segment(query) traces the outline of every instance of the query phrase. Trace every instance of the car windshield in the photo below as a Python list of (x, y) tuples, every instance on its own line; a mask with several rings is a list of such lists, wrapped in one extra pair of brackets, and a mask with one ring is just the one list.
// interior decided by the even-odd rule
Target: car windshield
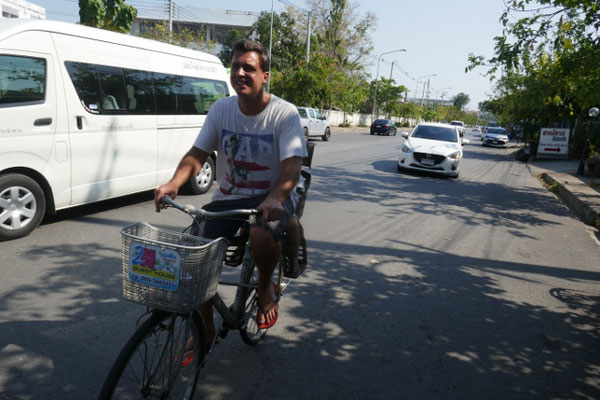
[(457, 126), (463, 126), (464, 124), (463, 122), (459, 121), (453, 121), (449, 124)]
[(449, 128), (441, 126), (424, 126), (422, 125), (417, 127), (411, 136), (414, 138), (418, 138), (451, 142), (458, 142), (458, 138), (456, 132), (454, 128)]
[(505, 130), (502, 128), (488, 128), (487, 133), (490, 134), (505, 134)]
[(377, 121), (376, 119), (374, 123), (379, 125), (388, 124), (389, 124), (390, 121), (383, 119), (378, 119)]

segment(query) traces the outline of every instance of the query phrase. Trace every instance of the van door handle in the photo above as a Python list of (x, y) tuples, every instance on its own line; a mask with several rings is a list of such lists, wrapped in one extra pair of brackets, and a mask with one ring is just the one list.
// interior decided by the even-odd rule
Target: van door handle
[(52, 122), (52, 118), (39, 118), (41, 119), (36, 119), (34, 122), (34, 126), (46, 126), (51, 124)]
[(82, 116), (77, 116), (76, 118), (77, 128), (80, 130), (82, 130), (83, 126)]

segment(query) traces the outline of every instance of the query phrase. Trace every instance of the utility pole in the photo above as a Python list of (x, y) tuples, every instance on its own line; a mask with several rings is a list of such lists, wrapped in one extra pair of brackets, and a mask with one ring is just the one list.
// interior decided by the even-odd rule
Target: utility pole
[(173, 0), (169, 0), (169, 32), (173, 33), (172, 32), (173, 16), (174, 3)]
[(307, 13), (307, 28), (306, 49), (306, 60), (307, 64), (309, 63), (310, 55), (310, 46), (311, 26), (311, 14), (313, 10), (309, 10)]
[(272, 0), (271, 16), (270, 27), (270, 32), (269, 53), (269, 72), (267, 84), (267, 92), (270, 93), (271, 68), (272, 53), (273, 31), (274, 6), (274, 0)]

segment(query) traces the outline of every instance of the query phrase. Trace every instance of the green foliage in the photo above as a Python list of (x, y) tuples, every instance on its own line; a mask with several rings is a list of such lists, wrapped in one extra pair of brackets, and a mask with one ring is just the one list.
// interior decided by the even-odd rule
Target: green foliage
[[(571, 154), (580, 153), (586, 136), (587, 110), (590, 106), (600, 104), (600, 42), (598, 34), (600, 23), (600, 10), (596, 0), (506, 0), (507, 8), (500, 20), (504, 27), (504, 35), (495, 38), (495, 55), (489, 59), (471, 54), (467, 71), (482, 66), (489, 67), (488, 75), (495, 84), (494, 98), (480, 104), (480, 109), (494, 113), (502, 125), (521, 123), (526, 138), (532, 138), (543, 126), (560, 126), (572, 128), (576, 134), (571, 143)], [(519, 15), (519, 19), (513, 20), (513, 15)]]
[(125, 4), (125, 0), (79, 0), (79, 6), (80, 24), (89, 26), (122, 33), (126, 33), (130, 32), (133, 22), (137, 15), (137, 9), (131, 5)]
[(332, 61), (321, 56), (313, 56), (308, 64), (304, 60), (282, 71), (272, 71), (271, 80), (271, 92), (295, 104), (319, 108), (324, 108), (332, 105), (334, 94), (332, 82), (336, 82), (340, 81), (340, 76)]
[[(403, 93), (407, 92), (408, 89), (403, 85), (395, 86), (395, 80), (382, 78), (377, 83), (377, 87), (376, 106), (375, 115), (379, 115), (379, 111), (382, 110), (387, 116), (398, 115), (400, 108), (400, 104), (404, 97)], [(374, 93), (375, 82), (372, 82), (370, 93)]]
[(161, 24), (158, 23), (150, 27), (145, 33), (139, 36), (149, 39), (155, 40), (183, 47), (204, 51), (214, 49), (214, 42), (205, 40), (205, 36), (201, 32), (201, 30), (192, 30), (186, 27), (178, 32), (173, 32), (169, 31), (167, 22), (163, 20)]
[[(271, 57), (271, 69), (275, 71), (282, 71), (292, 67), (302, 60), (305, 60), (305, 43), (300, 39), (295, 19), (288, 13), (284, 12), (280, 14), (274, 13), (273, 18), (273, 35)], [(260, 41), (268, 50), (270, 45), (270, 36), (271, 16), (270, 12), (263, 11), (253, 26), (253, 30), (257, 32)]]
[(469, 102), (470, 101), (470, 97), (466, 94), (462, 92), (461, 92), (454, 96), (452, 100), (454, 106), (460, 108), (458, 109), (463, 109)]
[(231, 50), (233, 45), (237, 40), (242, 39), (247, 37), (246, 32), (240, 29), (232, 28), (227, 33), (224, 40), (222, 51), (218, 55), (220, 59), (225, 66), (231, 66), (231, 55), (232, 57)]

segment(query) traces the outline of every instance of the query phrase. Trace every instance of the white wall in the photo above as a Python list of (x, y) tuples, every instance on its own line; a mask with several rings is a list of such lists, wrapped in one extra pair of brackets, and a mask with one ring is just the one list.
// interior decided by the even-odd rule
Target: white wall
[[(341, 111), (327, 110), (322, 110), (322, 114), (326, 116), (332, 126), (338, 126), (346, 121), (349, 122), (350, 126), (370, 126), (371, 122), (371, 114), (348, 114)], [(406, 121), (411, 125), (409, 126), (415, 126), (417, 123), (416, 119), (410, 118), (393, 117), (392, 119), (398, 123), (402, 123)], [(381, 118), (387, 118), (383, 114), (374, 119)]]

